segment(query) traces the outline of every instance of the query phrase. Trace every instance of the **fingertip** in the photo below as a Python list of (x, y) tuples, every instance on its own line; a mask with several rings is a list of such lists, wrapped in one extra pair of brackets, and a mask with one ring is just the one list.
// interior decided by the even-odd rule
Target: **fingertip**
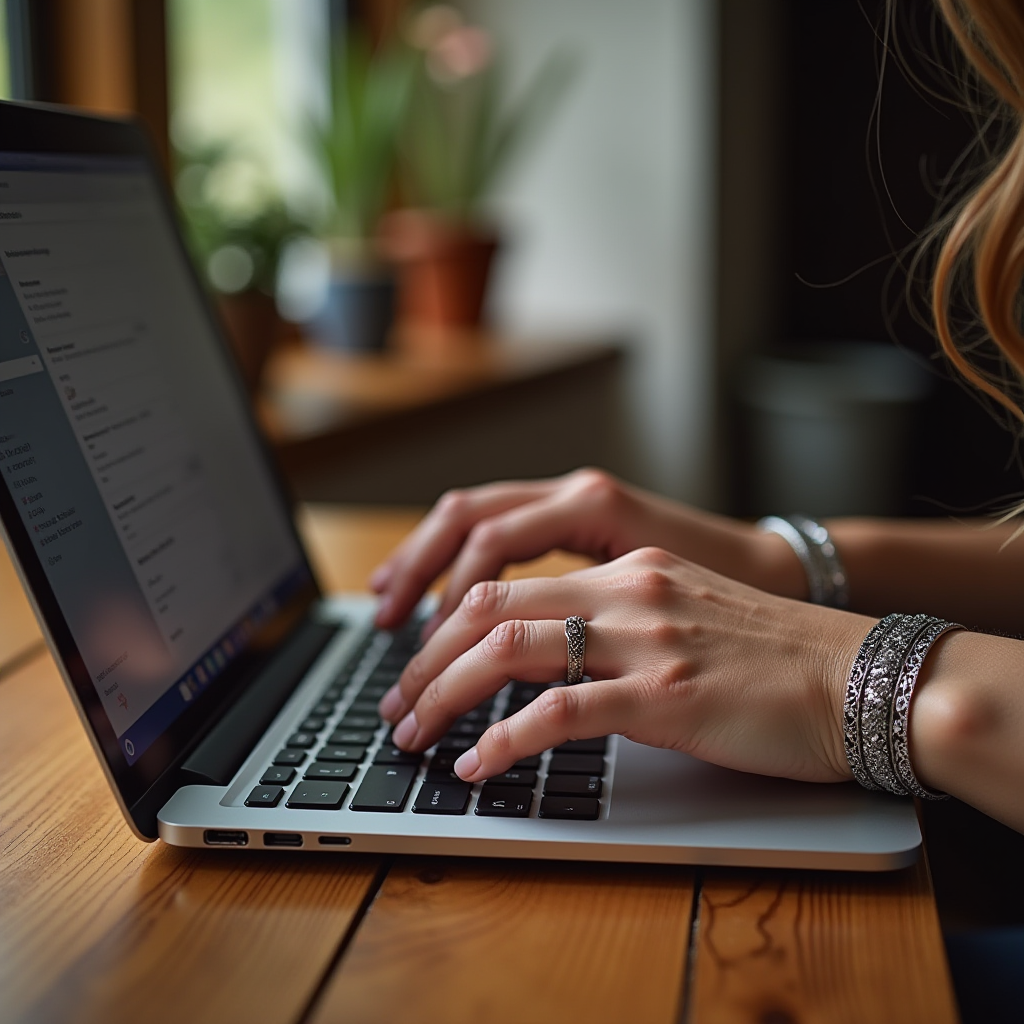
[(421, 634), (420, 638), (422, 643), (426, 643), (437, 630), (445, 619), (445, 615), (439, 610), (425, 623), (421, 630)]
[(455, 772), (463, 781), (470, 782), (480, 781), (483, 776), (480, 772), (481, 762), (477, 748), (474, 746), (462, 754), (456, 761), (453, 767)]
[(395, 600), (393, 594), (385, 594), (379, 601), (376, 611), (374, 621), (377, 628), (387, 629), (394, 625), (394, 618)]
[(392, 575), (393, 571), (389, 563), (383, 563), (374, 570), (369, 579), (369, 586), (372, 591), (379, 593), (385, 589)]
[(381, 699), (378, 706), (378, 710), (382, 718), (392, 723), (400, 717), (405, 708), (405, 701), (397, 684), (394, 684)]

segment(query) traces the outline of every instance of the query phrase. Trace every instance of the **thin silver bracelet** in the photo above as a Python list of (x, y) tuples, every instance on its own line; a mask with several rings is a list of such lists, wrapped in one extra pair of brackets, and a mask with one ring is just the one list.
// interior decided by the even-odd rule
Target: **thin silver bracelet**
[(757, 527), (763, 531), (777, 534), (790, 545), (807, 575), (809, 599), (811, 603), (842, 608), (848, 606), (848, 585), (845, 571), (834, 544), (826, 528), (816, 521), (804, 515), (795, 514), (787, 517), (767, 516), (757, 522)]
[(946, 795), (929, 789), (921, 784), (914, 773), (909, 752), (909, 711), (914, 689), (923, 661), (934, 642), (946, 632), (965, 627), (927, 615), (891, 614), (874, 625), (863, 641), (851, 669), (844, 701), (844, 744), (851, 771), (857, 781), (867, 789), (882, 789), (898, 795), (910, 794), (929, 799), (945, 799)]

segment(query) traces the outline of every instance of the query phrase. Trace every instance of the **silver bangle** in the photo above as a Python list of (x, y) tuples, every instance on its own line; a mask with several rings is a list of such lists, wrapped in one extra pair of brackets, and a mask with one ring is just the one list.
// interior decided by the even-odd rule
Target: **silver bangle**
[(919, 782), (914, 772), (909, 751), (909, 712), (915, 686), (925, 658), (933, 644), (945, 633), (966, 628), (960, 624), (933, 618), (923, 632), (919, 634), (913, 647), (906, 657), (892, 702), (892, 721), (890, 731), (891, 756), (899, 780), (907, 791), (917, 797), (936, 800), (948, 799), (948, 794), (929, 789)]
[(867, 789), (882, 789), (898, 795), (910, 794), (931, 799), (943, 799), (946, 795), (931, 790), (921, 784), (914, 773), (909, 754), (909, 711), (914, 688), (924, 659), (934, 642), (946, 632), (965, 627), (926, 615), (907, 615), (893, 614), (876, 623), (862, 642), (848, 678), (843, 710), (844, 744), (851, 771), (857, 781)]
[(807, 516), (795, 514), (787, 517), (767, 516), (758, 521), (757, 527), (763, 531), (777, 534), (791, 546), (807, 576), (810, 603), (843, 608), (848, 606), (848, 585), (845, 571), (834, 544), (826, 528), (821, 524)]

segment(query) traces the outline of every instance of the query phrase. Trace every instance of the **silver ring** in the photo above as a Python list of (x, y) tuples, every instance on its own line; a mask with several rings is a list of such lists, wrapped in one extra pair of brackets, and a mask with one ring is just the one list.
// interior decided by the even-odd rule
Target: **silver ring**
[(586, 635), (586, 622), (581, 616), (571, 616), (565, 619), (565, 632), (567, 644), (567, 666), (566, 683), (572, 685), (580, 682), (583, 678)]

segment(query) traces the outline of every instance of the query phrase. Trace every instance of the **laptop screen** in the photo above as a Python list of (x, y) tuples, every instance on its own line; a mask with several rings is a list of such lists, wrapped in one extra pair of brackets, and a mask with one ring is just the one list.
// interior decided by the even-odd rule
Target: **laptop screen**
[(25, 572), (29, 546), (73, 641), (77, 673), (93, 688), (87, 704), (103, 709), (105, 752), (114, 769), (110, 733), (126, 766), (133, 765), (225, 678), (280, 609), (311, 586), (310, 573), (222, 344), (218, 339), (147, 161), (141, 156), (0, 153), (0, 467), (6, 520), (19, 520), (24, 532), (17, 547)]

